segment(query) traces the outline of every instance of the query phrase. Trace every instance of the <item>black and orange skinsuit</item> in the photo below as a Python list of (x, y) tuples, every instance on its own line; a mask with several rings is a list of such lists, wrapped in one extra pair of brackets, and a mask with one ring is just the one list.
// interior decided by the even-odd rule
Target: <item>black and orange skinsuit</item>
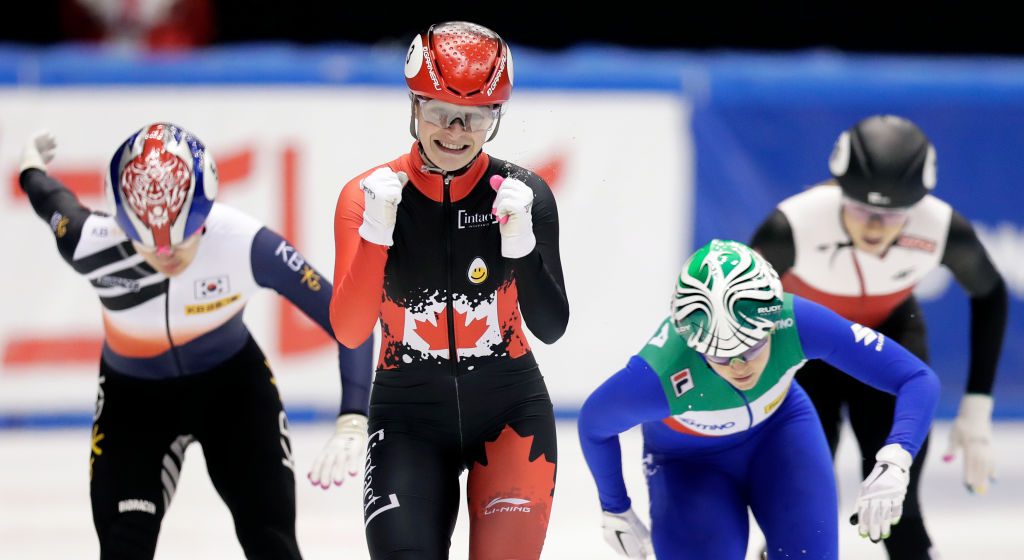
[[(396, 172), (404, 171), (410, 179), (403, 190), (391, 247), (373, 244), (359, 237), (365, 199), (359, 183), (372, 169), (350, 181), (340, 195), (335, 217), (336, 263), (331, 319), (338, 340), (350, 348), (364, 342), (379, 318), (383, 337), (371, 398), (368, 448), (363, 498), (367, 540), (372, 559), (421, 559), (447, 558), (460, 500), (459, 475), (468, 468), (467, 504), (470, 515), (470, 559), (539, 558), (545, 537), (555, 485), (556, 441), (553, 413), (549, 395), (523, 330), (523, 320), (538, 339), (549, 344), (562, 337), (569, 315), (559, 254), (557, 209), (550, 187), (532, 172), (481, 153), (464, 169), (447, 173), (425, 162), (417, 142), (410, 152), (385, 165)], [(496, 196), (488, 181), (493, 175), (518, 178), (533, 190), (532, 220), (537, 246), (531, 253), (520, 259), (502, 258), (499, 226), (490, 213)]]

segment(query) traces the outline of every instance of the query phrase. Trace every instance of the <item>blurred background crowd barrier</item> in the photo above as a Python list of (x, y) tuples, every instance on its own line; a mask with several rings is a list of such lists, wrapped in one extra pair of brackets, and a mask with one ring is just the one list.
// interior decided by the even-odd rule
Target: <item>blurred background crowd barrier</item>
[[(913, 119), (930, 137), (938, 152), (938, 195), (971, 220), (1008, 284), (1011, 300), (1009, 327), (994, 394), (996, 417), (1024, 418), (1024, 270), (1024, 167), (1024, 59), (971, 56), (899, 56), (816, 50), (775, 53), (661, 50), (582, 44), (551, 51), (515, 43), (515, 31), (485, 20), (513, 43), (515, 91), (490, 152), (538, 171), (555, 190), (562, 222), (561, 245), (572, 314), (567, 335), (553, 347), (534, 344), (559, 414), (572, 418), (586, 394), (637, 351), (666, 312), (675, 274), (688, 252), (714, 236), (746, 241), (778, 201), (828, 177), (827, 160), (837, 133), (867, 115), (892, 112)], [(90, 421), (101, 336), (99, 305), (89, 285), (60, 260), (47, 225), (36, 217), (17, 184), (19, 150), (31, 132), (44, 127), (57, 134), (60, 146), (51, 170), (93, 208), (104, 209), (101, 168), (126, 135), (149, 121), (175, 121), (196, 133), (213, 153), (221, 172), (221, 200), (247, 211), (286, 236), (328, 277), (333, 270), (333, 212), (338, 193), (345, 181), (410, 149), (409, 106), (401, 68), (407, 39), (375, 45), (210, 44), (217, 12), (200, 0), (161, 13), (162, 2), (138, 2), (136, 12), (99, 0), (53, 4), (68, 36), (94, 43), (0, 44), (0, 232), (5, 241), (0, 283), (0, 427), (83, 425)], [(247, 320), (273, 363), (292, 421), (334, 417), (338, 395), (335, 353), (326, 337), (289, 306), (268, 294), (251, 302)], [(951, 418), (965, 383), (968, 360), (969, 302), (945, 271), (932, 275), (918, 290), (929, 327), (932, 363), (944, 383), (939, 415)]]

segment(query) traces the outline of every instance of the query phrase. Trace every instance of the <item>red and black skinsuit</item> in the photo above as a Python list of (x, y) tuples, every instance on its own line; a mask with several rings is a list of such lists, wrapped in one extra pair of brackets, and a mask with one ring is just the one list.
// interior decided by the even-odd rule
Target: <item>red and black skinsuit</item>
[[(523, 330), (523, 320), (538, 339), (550, 344), (562, 336), (568, 320), (568, 307), (559, 255), (557, 210), (551, 190), (542, 179), (528, 170), (481, 153), (464, 169), (448, 173), (426, 163), (416, 143), (410, 152), (385, 165), (410, 177), (398, 206), (393, 247), (378, 246), (358, 236), (363, 217), (364, 196), (359, 183), (372, 169), (350, 181), (340, 195), (335, 217), (336, 265), (331, 317), (338, 339), (347, 346), (357, 346), (369, 336), (376, 321), (381, 320), (382, 344), (371, 398), (364, 498), (365, 529), (372, 558), (446, 558), (458, 510), (460, 472), (469, 468), (467, 498), (471, 519), (470, 558), (538, 558), (543, 545), (554, 491), (556, 452), (554, 417), (547, 390)], [(520, 259), (502, 258), (499, 226), (490, 213), (496, 196), (488, 181), (493, 175), (518, 178), (533, 190), (532, 220), (537, 246), (531, 253)]]

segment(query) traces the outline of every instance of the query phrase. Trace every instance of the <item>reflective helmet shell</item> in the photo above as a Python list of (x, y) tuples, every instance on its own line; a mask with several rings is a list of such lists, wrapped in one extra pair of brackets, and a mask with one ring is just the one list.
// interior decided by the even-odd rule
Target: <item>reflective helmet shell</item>
[(105, 184), (108, 199), (115, 212), (116, 221), (128, 237), (144, 245), (152, 247), (169, 247), (181, 243), (201, 228), (212, 208), (218, 189), (218, 177), (214, 160), (200, 140), (182, 127), (168, 123), (154, 123), (143, 127), (130, 136), (115, 152), (107, 169)]
[(871, 205), (888, 208), (908, 207), (919, 201), (934, 188), (936, 181), (936, 156), (934, 147), (922, 131), (911, 121), (895, 115), (876, 115), (862, 120), (838, 137), (829, 161), (830, 172), (847, 197)]
[(513, 84), (513, 66), (511, 53), (508, 46), (496, 33), (485, 27), (468, 22), (456, 21), (434, 24), (427, 31), (414, 38), (407, 52), (405, 67), (405, 75), (409, 89), (416, 95), (433, 98), (460, 105), (491, 105), (504, 103), (510, 98)]
[(671, 317), (674, 327), (690, 347), (700, 353), (725, 358), (738, 356), (765, 338), (774, 330), (776, 323), (781, 317), (783, 290), (777, 273), (761, 255), (745, 245), (734, 241), (716, 239), (701, 248), (687, 260), (679, 277), (671, 305)]

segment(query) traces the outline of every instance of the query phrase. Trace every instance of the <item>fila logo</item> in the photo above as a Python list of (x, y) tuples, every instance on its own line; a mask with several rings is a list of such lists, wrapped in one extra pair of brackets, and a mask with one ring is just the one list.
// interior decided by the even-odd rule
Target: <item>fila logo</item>
[(694, 384), (690, 372), (689, 367), (669, 377), (676, 396), (680, 397), (690, 390), (694, 388)]
[(855, 338), (855, 342), (863, 344), (864, 346), (869, 347), (877, 341), (875, 346), (875, 350), (880, 352), (884, 344), (885, 336), (874, 331), (874, 330), (856, 323), (850, 326)]

